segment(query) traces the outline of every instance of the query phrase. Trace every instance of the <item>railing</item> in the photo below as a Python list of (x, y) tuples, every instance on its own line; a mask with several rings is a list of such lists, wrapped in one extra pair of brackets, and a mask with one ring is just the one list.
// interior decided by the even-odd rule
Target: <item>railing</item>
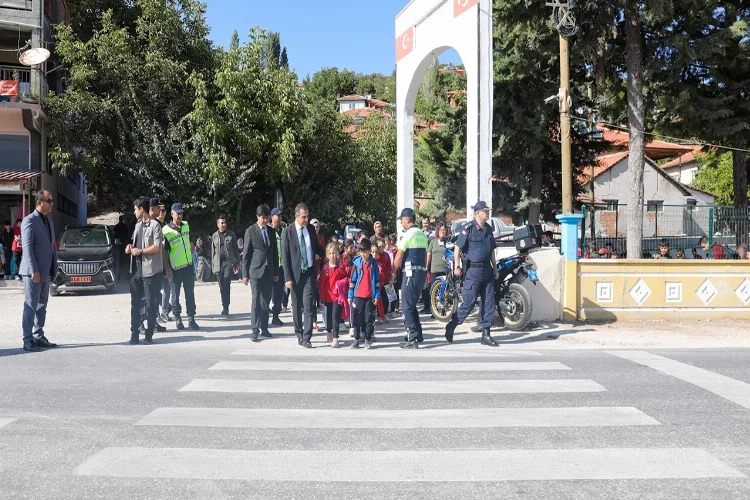
[[(33, 95), (37, 97), (46, 95), (48, 89), (46, 79), (42, 75), (42, 71), (38, 70), (33, 70), (29, 68), (3, 65), (0, 65), (0, 80), (18, 80), (18, 94), (19, 98)], [(36, 86), (32, 88), (32, 76), (36, 82)], [(32, 71), (37, 71), (33, 76)]]
[[(737, 258), (737, 243), (750, 241), (750, 210), (731, 207), (716, 207), (701, 205), (664, 205), (659, 202), (652, 202), (643, 207), (643, 230), (641, 235), (643, 258), (657, 258), (666, 239), (669, 258), (702, 259), (720, 258), (729, 259)], [(626, 241), (629, 236), (627, 228), (627, 206), (610, 202), (609, 204), (584, 205), (582, 211), (584, 216), (580, 239), (580, 250), (582, 258), (624, 258), (626, 253)]]

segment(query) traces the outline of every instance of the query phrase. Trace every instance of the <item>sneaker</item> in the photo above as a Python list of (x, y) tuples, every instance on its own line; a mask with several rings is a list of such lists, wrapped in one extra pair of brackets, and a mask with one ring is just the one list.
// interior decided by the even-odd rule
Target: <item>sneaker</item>
[(372, 344), (371, 341), (365, 341), (364, 346), (365, 349), (370, 349), (372, 348)]
[(340, 346), (339, 340), (338, 338), (334, 338), (331, 345), (332, 348), (339, 348)]
[(379, 325), (385, 324), (384, 323), (384, 319), (380, 318), (379, 318), (376, 320)]
[(355, 338), (355, 330), (353, 327), (349, 329), (349, 335), (351, 338)]
[(353, 341), (350, 347), (352, 349), (358, 349), (360, 346), (358, 341), (356, 340), (354, 341)]
[(371, 337), (370, 342), (376, 342), (377, 340), (374, 334)]
[(168, 314), (163, 312), (158, 316), (157, 321), (162, 323), (166, 323), (170, 321), (170, 319), (168, 316)]

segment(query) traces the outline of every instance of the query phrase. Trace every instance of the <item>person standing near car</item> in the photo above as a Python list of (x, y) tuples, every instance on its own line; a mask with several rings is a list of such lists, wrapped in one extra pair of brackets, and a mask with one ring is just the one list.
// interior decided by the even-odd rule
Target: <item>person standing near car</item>
[(22, 279), (19, 271), (21, 266), (23, 250), (22, 237), (22, 220), (20, 217), (16, 222), (13, 232), (14, 237), (11, 246), (14, 260), (16, 280), (21, 281)]
[(174, 203), (171, 208), (172, 221), (162, 227), (162, 231), (165, 241), (173, 276), (171, 286), (171, 306), (178, 330), (185, 330), (181, 317), (182, 308), (179, 301), (180, 289), (184, 287), (188, 322), (188, 327), (192, 330), (199, 330), (199, 326), (195, 321), (196, 308), (194, 291), (195, 283), (195, 273), (193, 267), (192, 253), (190, 247), (190, 231), (189, 224), (183, 220), (184, 212), (180, 203)]
[(5, 220), (2, 231), (0, 229), (0, 239), (2, 239), (4, 256), (4, 279), (11, 279), (11, 261), (13, 252), (12, 248), (14, 237), (13, 231), (11, 228), (10, 220)]
[(139, 344), (139, 328), (141, 324), (141, 304), (144, 296), (146, 300), (147, 326), (145, 333), (145, 344), (152, 344), (153, 333), (156, 326), (156, 317), (158, 310), (161, 274), (164, 269), (164, 262), (162, 252), (164, 240), (160, 225), (157, 221), (150, 218), (147, 198), (140, 198), (134, 201), (134, 214), (137, 220), (132, 239), (133, 243), (126, 246), (125, 253), (131, 256), (130, 266), (131, 278), (130, 283), (131, 305), (131, 337), (129, 343), (133, 345)]
[(58, 271), (54, 224), (48, 216), (52, 209), (53, 199), (47, 190), (35, 194), (36, 210), (24, 218), (21, 224), (21, 231), (24, 250), (20, 267), (16, 274), (24, 279), (24, 305), (22, 317), (23, 349), (28, 352), (38, 352), (42, 348), (58, 347), (46, 338), (44, 330), (49, 293), (50, 281), (56, 279)]
[[(458, 309), (444, 329), (447, 342), (452, 343), (455, 329), (466, 319), (479, 299), (481, 299), (480, 322), (482, 329), (481, 344), (495, 347), (499, 344), (492, 339), (490, 332), (494, 316), (495, 304), (495, 280), (499, 277), (494, 253), (495, 245), (492, 228), (488, 223), (490, 207), (483, 201), (479, 201), (474, 207), (474, 220), (467, 225), (458, 236), (454, 249), (455, 276), (460, 276), (462, 271), (460, 265), (462, 252), (466, 254), (468, 262), (463, 287), (463, 301)], [(501, 314), (500, 321), (504, 321)]]
[(218, 231), (212, 235), (212, 271), (217, 277), (219, 285), (222, 305), (222, 309), (221, 316), (229, 316), (228, 308), (230, 304), (231, 284), (234, 275), (239, 271), (240, 259), (236, 234), (232, 231), (227, 229), (227, 222), (225, 216), (221, 215), (217, 219), (217, 225)]
[[(422, 338), (422, 328), (417, 307), (419, 299), (426, 282), (426, 256), (428, 244), (428, 239), (425, 233), (415, 225), (416, 215), (412, 208), (404, 208), (399, 216), (403, 228), (397, 243), (398, 250), (395, 256), (393, 270), (401, 268), (402, 278), (401, 286), (402, 306), (402, 311), (407, 332), (407, 340), (399, 346), (405, 349), (418, 349), (418, 343)], [(391, 283), (395, 282), (396, 273), (392, 272)]]

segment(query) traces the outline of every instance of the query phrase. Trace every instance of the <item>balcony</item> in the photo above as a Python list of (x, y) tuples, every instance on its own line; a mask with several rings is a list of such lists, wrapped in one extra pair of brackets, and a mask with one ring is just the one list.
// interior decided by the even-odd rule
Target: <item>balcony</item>
[[(46, 80), (43, 75), (41, 69), (32, 69), (27, 67), (19, 66), (0, 65), (0, 80), (6, 83), (0, 87), (4, 90), (0, 92), (0, 102), (23, 102), (33, 104), (38, 104), (40, 96), (45, 96), (48, 90)], [(1, 93), (12, 94), (14, 91), (7, 92), (8, 89), (13, 89), (13, 81), (18, 82), (16, 95), (1, 95)]]

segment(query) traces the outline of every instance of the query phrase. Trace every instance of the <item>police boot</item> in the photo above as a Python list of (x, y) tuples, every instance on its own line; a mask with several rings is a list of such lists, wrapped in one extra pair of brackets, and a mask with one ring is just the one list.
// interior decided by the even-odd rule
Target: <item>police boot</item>
[(131, 332), (131, 337), (129, 343), (130, 344), (132, 345), (136, 345), (140, 343), (139, 337), (138, 333), (132, 334)]
[(153, 332), (147, 331), (145, 337), (144, 345), (150, 345), (154, 342), (152, 341), (153, 333)]
[(448, 342), (448, 343), (452, 343), (455, 330), (458, 325), (457, 324), (453, 319), (451, 319), (445, 328), (445, 337)]
[(490, 328), (488, 327), (489, 328), (484, 328), (482, 333), (481, 344), (496, 347), (499, 345), (491, 336), (490, 333)]
[(191, 330), (199, 330), (200, 328), (198, 324), (195, 321), (193, 317), (189, 317), (188, 326)]
[(177, 330), (183, 330), (186, 328), (185, 327), (181, 319), (181, 315), (177, 314), (173, 317), (175, 318), (176, 326)]

